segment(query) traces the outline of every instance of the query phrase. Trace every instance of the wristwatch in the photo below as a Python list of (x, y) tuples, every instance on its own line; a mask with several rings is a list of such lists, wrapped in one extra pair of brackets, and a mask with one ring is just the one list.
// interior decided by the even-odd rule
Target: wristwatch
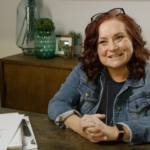
[(124, 135), (124, 133), (123, 126), (120, 124), (116, 124), (116, 126), (118, 129), (119, 133), (117, 141), (121, 141)]

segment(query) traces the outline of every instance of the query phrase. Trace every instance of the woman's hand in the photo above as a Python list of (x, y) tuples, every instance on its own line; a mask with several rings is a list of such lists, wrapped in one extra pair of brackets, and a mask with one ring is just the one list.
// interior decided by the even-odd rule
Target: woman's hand
[[(76, 132), (82, 136), (88, 139), (92, 142), (99, 142), (100, 136), (104, 140), (106, 140), (106, 136), (104, 139), (105, 134), (101, 132), (101, 131), (98, 127), (93, 124), (93, 122), (91, 123), (89, 122), (93, 121), (97, 122), (101, 119), (105, 118), (105, 115), (98, 115), (100, 114), (92, 115), (85, 115), (81, 118), (80, 119), (77, 115), (73, 114), (74, 115), (71, 115), (64, 120), (64, 124), (69, 128)], [(91, 137), (95, 137), (93, 138), (91, 140)]]
[[(80, 119), (77, 115), (73, 114), (64, 120), (64, 124), (69, 128), (76, 132), (82, 136), (88, 139), (92, 142), (110, 141), (114, 141), (117, 140), (119, 132), (118, 131), (117, 127), (115, 125), (113, 126), (109, 126), (102, 122), (101, 119), (105, 118), (105, 115), (99, 114), (89, 115), (85, 115), (81, 118)], [(123, 127), (123, 128), (125, 132), (123, 138), (124, 141), (130, 137), (130, 132), (126, 129), (128, 128)]]
[(92, 115), (84, 115), (80, 120), (79, 124), (80, 128), (83, 133), (83, 135), (87, 138), (92, 142), (96, 142), (107, 141), (117, 140), (118, 134), (118, 130), (116, 126), (109, 126), (102, 122), (102, 121), (100, 120), (105, 118), (105, 115), (101, 114), (96, 114)]

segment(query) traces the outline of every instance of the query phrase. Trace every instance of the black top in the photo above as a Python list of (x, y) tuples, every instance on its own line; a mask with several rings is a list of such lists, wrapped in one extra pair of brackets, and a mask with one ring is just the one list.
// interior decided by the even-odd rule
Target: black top
[[(113, 117), (113, 109), (114, 101), (116, 97), (117, 93), (118, 94), (125, 82), (126, 81), (122, 82), (118, 82), (114, 81), (108, 74), (107, 78), (106, 85), (105, 83), (104, 90), (102, 96), (101, 101), (98, 108), (96, 113), (104, 114), (106, 115), (106, 106), (108, 103), (107, 110), (107, 123), (108, 125), (112, 125), (113, 121), (111, 123), (111, 121)], [(106, 122), (106, 117), (102, 120), (105, 124)], [(107, 95), (107, 84), (108, 86), (108, 96)], [(107, 99), (107, 97), (108, 98), (108, 102)]]

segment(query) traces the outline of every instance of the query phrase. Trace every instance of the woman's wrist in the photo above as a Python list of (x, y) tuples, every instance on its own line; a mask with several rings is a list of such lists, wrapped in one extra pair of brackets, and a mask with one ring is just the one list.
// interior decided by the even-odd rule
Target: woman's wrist
[(81, 134), (80, 131), (79, 127), (79, 123), (80, 119), (77, 115), (73, 114), (74, 115), (71, 115), (65, 119), (63, 123), (69, 128), (78, 133)]
[(122, 140), (126, 140), (130, 138), (130, 133), (128, 129), (124, 126), (123, 125), (124, 135)]
[(108, 136), (108, 141), (116, 141), (118, 138), (119, 132), (117, 127), (116, 126), (116, 125), (112, 126), (107, 126), (111, 129), (107, 130), (110, 131), (107, 135), (108, 135), (107, 138)]
[[(112, 128), (111, 132), (108, 137), (108, 140), (111, 141), (117, 141), (119, 136), (119, 131), (116, 125), (112, 126), (113, 127), (109, 126)], [(126, 127), (122, 126), (123, 130), (124, 130), (124, 134), (122, 140), (122, 141), (127, 139), (130, 138), (130, 133)]]

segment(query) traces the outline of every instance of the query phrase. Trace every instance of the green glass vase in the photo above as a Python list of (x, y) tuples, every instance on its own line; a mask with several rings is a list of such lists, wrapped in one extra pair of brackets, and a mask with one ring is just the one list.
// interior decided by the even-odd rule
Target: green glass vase
[(49, 59), (54, 57), (55, 56), (56, 44), (56, 39), (54, 30), (50, 32), (48, 31), (36, 31), (34, 44), (35, 54), (37, 58), (42, 59)]

